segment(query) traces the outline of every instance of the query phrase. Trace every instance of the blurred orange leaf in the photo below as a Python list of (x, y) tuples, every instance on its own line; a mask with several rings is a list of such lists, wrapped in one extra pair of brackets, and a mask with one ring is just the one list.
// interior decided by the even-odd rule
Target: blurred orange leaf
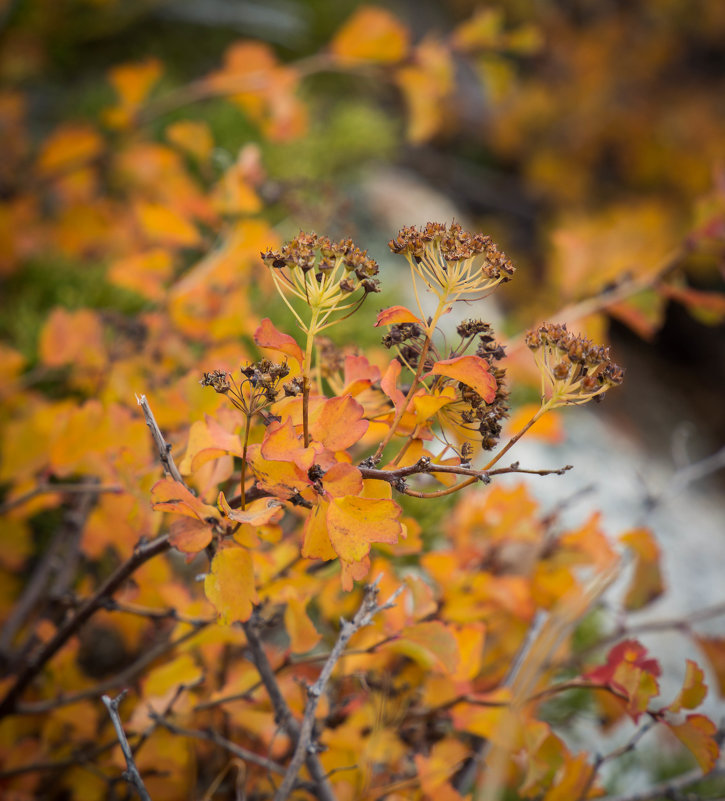
[(44, 176), (48, 176), (65, 171), (82, 167), (101, 153), (104, 146), (103, 140), (97, 131), (87, 125), (81, 124), (66, 124), (57, 129), (53, 134), (46, 139), (39, 154), (37, 165), (39, 173)]
[(359, 7), (343, 25), (332, 40), (330, 50), (341, 64), (354, 64), (361, 61), (369, 61), (381, 63), (397, 63), (407, 54), (409, 43), (409, 35), (407, 29), (395, 16), (385, 9), (377, 6), (364, 5)]
[[(561, 444), (565, 438), (565, 432), (561, 416), (555, 412), (549, 411), (536, 421), (527, 432), (526, 436), (535, 438), (553, 445)], [(519, 406), (509, 419), (507, 427), (507, 436), (512, 436), (521, 431), (540, 409), (540, 404), (532, 403)]]
[(704, 682), (704, 674), (702, 670), (694, 661), (686, 659), (686, 673), (680, 693), (667, 708), (671, 712), (675, 713), (680, 712), (683, 708), (688, 709), (694, 709), (701, 704), (707, 694), (707, 686)]
[(687, 716), (686, 721), (680, 724), (676, 724), (665, 721), (671, 732), (691, 751), (702, 771), (706, 774), (713, 769), (719, 756), (720, 750), (716, 739), (717, 727), (709, 718), (700, 714), (692, 714)]
[(638, 528), (627, 532), (618, 539), (633, 552), (635, 559), (634, 573), (624, 601), (625, 608), (632, 610), (640, 609), (660, 596), (664, 591), (664, 586), (661, 574), (660, 563), (660, 549), (652, 531), (646, 528)]
[(725, 697), (725, 638), (710, 637), (694, 635), (694, 639), (698, 646), (703, 652), (710, 666), (716, 677), (718, 690), (721, 697)]
[(212, 526), (206, 521), (184, 516), (174, 520), (169, 527), (169, 542), (176, 549), (185, 553), (196, 553), (204, 549), (211, 542), (213, 531)]
[(136, 212), (142, 231), (149, 240), (161, 243), (174, 247), (193, 247), (201, 243), (201, 237), (196, 227), (176, 211), (167, 206), (156, 203), (140, 202), (136, 206)]
[(56, 308), (51, 313), (41, 331), (39, 349), (39, 356), (43, 363), (51, 367), (58, 367), (71, 364), (78, 368), (98, 369), (104, 366), (107, 358), (103, 341), (103, 331), (98, 315), (89, 309), (82, 309), (70, 312), (62, 308)]
[(180, 120), (168, 126), (165, 132), (166, 138), (173, 144), (200, 162), (206, 162), (210, 157), (214, 147), (214, 140), (210, 129), (207, 123), (201, 120)]

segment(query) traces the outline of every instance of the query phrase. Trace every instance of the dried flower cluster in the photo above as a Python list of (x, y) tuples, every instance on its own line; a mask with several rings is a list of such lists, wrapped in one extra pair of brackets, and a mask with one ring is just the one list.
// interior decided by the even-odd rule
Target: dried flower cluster
[(415, 273), (421, 278), (429, 289), (438, 295), (455, 298), (461, 295), (489, 291), (502, 282), (509, 281), (516, 270), (506, 255), (497, 248), (491, 237), (483, 234), (472, 234), (466, 231), (458, 223), (446, 224), (429, 222), (420, 230), (414, 227), (404, 227), (399, 233), (397, 238), (390, 241), (389, 246), (394, 253), (404, 255)]
[[(265, 358), (239, 369), (244, 379), (238, 386), (229, 372), (221, 370), (205, 372), (200, 382), (202, 386), (211, 386), (216, 392), (227, 395), (235, 407), (249, 416), (276, 400), (279, 393), (280, 382), (289, 374), (289, 367), (285, 363), (279, 364)], [(285, 384), (285, 394), (296, 394), (287, 392)]]
[(506, 370), (494, 364), (505, 356), (505, 348), (495, 340), (491, 326), (480, 320), (466, 320), (457, 327), (457, 333), (464, 342), (476, 336), (480, 339), (475, 354), (485, 360), (489, 366), (489, 371), (496, 381), (496, 393), (494, 398), (489, 404), (471, 388), (462, 383), (458, 383), (462, 399), (467, 407), (461, 413), (462, 423), (467, 427), (475, 425), (481, 436), (481, 445), (484, 450), (491, 450), (496, 446), (502, 430), (502, 421), (509, 415), (508, 392), (505, 385)]
[(546, 380), (551, 384), (553, 405), (582, 404), (594, 399), (599, 399), (609, 389), (622, 383), (623, 369), (611, 361), (608, 348), (596, 345), (587, 339), (575, 335), (567, 330), (566, 325), (546, 323), (526, 335), (526, 344), (531, 349), (542, 372), (542, 383)]
[[(413, 323), (402, 323), (391, 326), (390, 330), (382, 339), (382, 344), (389, 349), (395, 347), (401, 359), (410, 369), (414, 370), (418, 367), (425, 340), (425, 333), (420, 325)], [(432, 367), (432, 361), (428, 359), (428, 364), (423, 367)]]
[[(261, 256), (265, 264), (269, 267), (276, 286), (284, 301), (289, 305), (288, 294), (302, 301), (325, 321), (332, 312), (357, 308), (369, 293), (379, 292), (378, 264), (349, 239), (335, 242), (326, 237), (311, 233), (300, 232), (295, 238), (286, 243), (278, 250), (269, 250), (262, 252)], [(362, 296), (350, 302), (350, 296), (358, 290), (362, 290)], [(306, 331), (306, 326), (295, 312), (296, 317)]]

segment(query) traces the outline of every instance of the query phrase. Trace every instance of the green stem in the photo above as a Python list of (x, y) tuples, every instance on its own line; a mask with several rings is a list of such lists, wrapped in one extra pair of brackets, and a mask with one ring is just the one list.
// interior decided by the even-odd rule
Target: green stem
[(241, 495), (240, 507), (242, 511), (246, 508), (245, 486), (246, 480), (247, 452), (251, 420), (251, 414), (247, 414), (246, 419), (241, 467), (241, 476), (240, 497)]
[(314, 309), (308, 329), (305, 356), (303, 368), (303, 392), (302, 396), (303, 402), (302, 414), (303, 418), (303, 440), (305, 449), (309, 446), (309, 409), (310, 377), (313, 345), (315, 336), (317, 332), (317, 328), (319, 313), (319, 309)]

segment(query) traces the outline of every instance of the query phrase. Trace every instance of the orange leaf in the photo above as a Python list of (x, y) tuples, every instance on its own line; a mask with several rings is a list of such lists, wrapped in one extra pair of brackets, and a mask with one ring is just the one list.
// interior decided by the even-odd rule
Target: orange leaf
[[(559, 444), (564, 441), (565, 435), (560, 416), (555, 412), (549, 411), (533, 424), (525, 436), (538, 439), (549, 444)], [(516, 435), (527, 424), (540, 409), (540, 404), (526, 404), (517, 408), (509, 420), (507, 427), (508, 436)]]
[(704, 654), (717, 679), (718, 690), (721, 697), (725, 697), (725, 638), (694, 636), (695, 641)]
[(362, 356), (346, 355), (344, 363), (344, 394), (348, 394), (354, 396), (371, 386), (371, 384), (380, 380), (381, 376), (380, 371), (378, 367), (370, 364), (366, 357)]
[(404, 323), (417, 323), (422, 324), (422, 322), (415, 314), (405, 307), (400, 305), (396, 305), (383, 310), (378, 313), (375, 327), (382, 325), (386, 325)]
[(368, 428), (369, 422), (363, 418), (364, 410), (362, 406), (349, 395), (338, 397), (327, 400), (310, 424), (310, 433), (313, 439), (323, 444), (325, 448), (335, 452), (345, 450), (354, 444), (364, 435)]
[(402, 364), (396, 359), (392, 359), (386, 371), (381, 380), (380, 386), (383, 391), (390, 399), (393, 402), (396, 412), (405, 400), (405, 396), (403, 392), (397, 388), (397, 381), (400, 375), (402, 368)]
[(404, 25), (388, 11), (380, 7), (363, 5), (358, 8), (337, 33), (331, 43), (331, 51), (342, 64), (351, 64), (361, 61), (370, 61), (382, 63), (392, 63), (400, 61), (405, 55), (408, 49), (408, 32)]
[(62, 308), (55, 308), (43, 327), (40, 337), (39, 354), (41, 361), (48, 366), (55, 367), (71, 364), (78, 368), (84, 367), (91, 369), (103, 367), (106, 363), (106, 354), (103, 342), (103, 331), (97, 314), (89, 309), (80, 309), (71, 313)]
[(306, 612), (306, 602), (298, 599), (289, 599), (285, 608), (284, 615), (285, 628), (290, 638), (290, 650), (295, 653), (305, 653), (315, 647), (322, 637), (315, 627)]
[(261, 526), (276, 522), (283, 516), (284, 511), (279, 500), (272, 498), (259, 498), (248, 504), (245, 510), (236, 510), (231, 508), (226, 500), (224, 493), (220, 492), (218, 498), (218, 506), (228, 519), (253, 526)]
[(79, 168), (100, 154), (103, 148), (103, 141), (99, 134), (91, 127), (81, 124), (67, 124), (57, 129), (46, 139), (38, 159), (38, 170), (42, 176), (47, 176), (75, 168)]
[(624, 601), (625, 609), (634, 610), (640, 609), (660, 596), (664, 590), (660, 567), (660, 550), (652, 532), (646, 528), (638, 528), (630, 531), (620, 536), (619, 540), (634, 552), (635, 560), (634, 573)]
[(267, 460), (262, 456), (260, 446), (256, 444), (248, 447), (247, 458), (249, 463), (261, 488), (266, 490), (278, 497), (289, 498), (297, 492), (312, 485), (305, 471), (301, 470), (293, 461)]
[(212, 541), (212, 526), (206, 522), (195, 518), (185, 516), (173, 521), (169, 528), (169, 542), (176, 549), (185, 553), (197, 553), (202, 550)]
[(196, 471), (208, 462), (227, 454), (242, 457), (242, 448), (239, 436), (226, 430), (215, 420), (206, 414), (205, 419), (195, 421), (190, 429), (186, 452), (179, 466), (180, 472), (186, 475)]
[(363, 481), (361, 472), (358, 468), (345, 462), (341, 462), (334, 465), (326, 471), (322, 479), (323, 488), (330, 497), (340, 497), (360, 494), (363, 488)]
[(290, 335), (282, 333), (274, 326), (269, 318), (264, 318), (254, 334), (254, 341), (258, 346), (272, 349), (286, 354), (296, 360), (301, 367), (304, 361), (303, 352), (295, 340)]
[(172, 277), (173, 269), (172, 258), (169, 252), (160, 248), (155, 248), (148, 251), (131, 255), (114, 262), (109, 266), (108, 279), (114, 284), (131, 290), (145, 297), (155, 301), (162, 301), (167, 293), (163, 285)]
[(206, 504), (193, 494), (182, 484), (171, 479), (162, 479), (154, 484), (151, 490), (153, 510), (181, 514), (204, 522), (210, 519), (216, 521), (220, 519), (219, 511), (214, 507)]
[(301, 439), (296, 433), (291, 419), (287, 416), (283, 422), (273, 422), (268, 427), (261, 448), (261, 454), (266, 460), (293, 462), (301, 471), (307, 471), (312, 467), (315, 457), (315, 452), (313, 447), (303, 448)]
[(125, 64), (115, 67), (109, 72), (109, 80), (116, 91), (123, 106), (132, 107), (137, 106), (144, 101), (162, 73), (161, 63), (156, 59), (150, 58), (139, 63)]
[(327, 528), (326, 518), (328, 506), (327, 502), (321, 502), (312, 512), (305, 522), (303, 533), (303, 543), (301, 551), (303, 557), (313, 559), (321, 559), (327, 561), (335, 559), (337, 555), (331, 543)]
[(200, 244), (201, 238), (197, 228), (184, 217), (177, 212), (166, 206), (157, 203), (139, 202), (136, 206), (136, 212), (140, 226), (146, 237), (152, 241), (162, 243), (169, 246), (192, 247)]
[(330, 541), (334, 549), (340, 558), (348, 562), (358, 562), (368, 555), (372, 542), (396, 543), (402, 530), (398, 518), (402, 509), (392, 500), (366, 498), (353, 496), (346, 496), (342, 498), (335, 498), (331, 501), (327, 514), (327, 524)]
[(693, 661), (688, 659), (686, 662), (686, 674), (680, 692), (673, 702), (666, 708), (673, 713), (680, 712), (682, 708), (689, 709), (693, 709), (700, 705), (706, 696), (707, 692), (707, 685), (703, 682), (704, 674), (701, 668)]
[(451, 386), (443, 388), (441, 391), (429, 395), (424, 392), (413, 397), (412, 401), (416, 414), (416, 421), (419, 425), (423, 423), (438, 412), (442, 408), (455, 400), (455, 390)]
[(672, 732), (693, 754), (703, 773), (708, 773), (713, 769), (719, 756), (719, 747), (716, 739), (717, 727), (709, 718), (700, 714), (687, 715), (686, 722), (679, 724), (665, 723)]
[(210, 571), (205, 578), (204, 587), (207, 598), (216, 608), (224, 624), (229, 625), (237, 621), (246, 621), (251, 616), (253, 604), (258, 603), (258, 598), (255, 586), (252, 560), (248, 551), (242, 547), (228, 546), (219, 550), (212, 561)]
[(344, 590), (349, 592), (353, 589), (355, 581), (361, 581), (366, 578), (370, 568), (370, 561), (368, 555), (361, 560), (356, 562), (350, 562), (340, 559), (341, 571), (341, 585)]
[(496, 388), (496, 382), (494, 378), (489, 372), (489, 365), (484, 359), (474, 355), (468, 355), (436, 362), (428, 375), (441, 375), (463, 383), (476, 391), (486, 403), (492, 402), (495, 396)]
[(165, 133), (168, 140), (200, 162), (205, 162), (210, 156), (214, 147), (214, 140), (210, 128), (203, 120), (179, 120), (168, 127)]

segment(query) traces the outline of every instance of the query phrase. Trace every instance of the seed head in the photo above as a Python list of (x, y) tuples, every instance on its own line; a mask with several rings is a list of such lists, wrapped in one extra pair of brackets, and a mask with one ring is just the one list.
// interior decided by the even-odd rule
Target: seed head
[(608, 348), (594, 344), (587, 339), (570, 333), (564, 324), (543, 323), (540, 327), (529, 332), (525, 339), (526, 345), (531, 349), (542, 372), (542, 384), (548, 383), (551, 389), (553, 405), (583, 404), (593, 399), (599, 400), (607, 390), (622, 383), (624, 373), (623, 369), (611, 361)]

